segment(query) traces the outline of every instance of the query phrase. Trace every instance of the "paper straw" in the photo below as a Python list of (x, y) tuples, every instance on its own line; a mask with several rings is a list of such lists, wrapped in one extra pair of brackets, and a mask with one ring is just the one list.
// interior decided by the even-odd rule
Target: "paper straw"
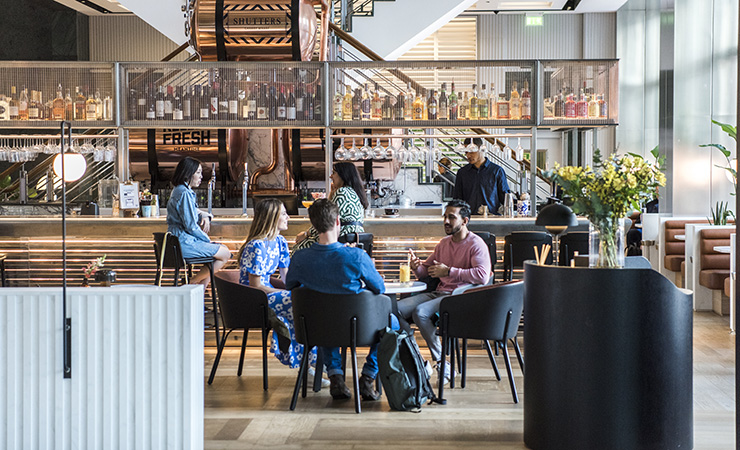
[(541, 265), (539, 254), (539, 251), (537, 246), (534, 246), (534, 250), (536, 262), (539, 265)]

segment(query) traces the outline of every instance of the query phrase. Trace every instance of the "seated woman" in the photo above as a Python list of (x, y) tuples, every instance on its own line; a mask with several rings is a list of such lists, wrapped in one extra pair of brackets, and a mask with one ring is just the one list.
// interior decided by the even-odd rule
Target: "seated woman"
[[(365, 209), (369, 206), (360, 176), (354, 164), (349, 162), (334, 163), (334, 170), (331, 176), (332, 183), (329, 197), (339, 208), (339, 214), (341, 225), (339, 237), (350, 233), (359, 233), (364, 232), (363, 222)], [(299, 233), (296, 237), (296, 243), (293, 248), (294, 252), (311, 246), (318, 241), (318, 234), (312, 226), (307, 232)]]
[[(218, 271), (227, 263), (231, 256), (227, 247), (221, 244), (211, 242), (207, 234), (210, 229), (210, 221), (212, 217), (207, 213), (198, 210), (195, 194), (191, 187), (198, 187), (203, 179), (201, 162), (191, 157), (185, 157), (178, 164), (172, 181), (174, 188), (167, 204), (167, 216), (168, 232), (178, 237), (184, 258), (214, 257), (213, 266), (214, 273)], [(207, 267), (203, 267), (200, 271), (191, 278), (190, 283), (195, 284), (203, 284), (206, 288), (210, 282), (210, 274)]]
[[(257, 203), (254, 209), (254, 218), (247, 238), (239, 253), (240, 283), (254, 287), (267, 293), (269, 307), (274, 313), (281, 325), (274, 328), (271, 350), (280, 362), (292, 368), (299, 368), (304, 347), (296, 342), (290, 291), (275, 288), (270, 278), (277, 268), (284, 281), (290, 261), (287, 241), (278, 233), (287, 229), (289, 217), (281, 201), (273, 198), (267, 198)], [(310, 354), (310, 364), (315, 365), (316, 355), (315, 351)]]

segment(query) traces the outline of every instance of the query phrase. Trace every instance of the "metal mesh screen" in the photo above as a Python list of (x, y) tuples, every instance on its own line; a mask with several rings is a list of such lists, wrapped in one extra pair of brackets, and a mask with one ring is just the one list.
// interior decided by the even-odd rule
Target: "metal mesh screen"
[(4, 127), (17, 127), (28, 128), (32, 127), (57, 128), (60, 120), (72, 121), (74, 127), (107, 127), (115, 124), (115, 93), (113, 75), (113, 63), (100, 63), (9, 62), (0, 64), (0, 120)]
[(318, 127), (323, 125), (322, 107), (323, 63), (250, 63), (121, 63), (122, 94), (127, 98), (122, 102), (123, 125), (130, 127), (180, 127), (185, 126), (245, 128)]
[(563, 126), (596, 125), (616, 125), (618, 121), (618, 64), (616, 60), (594, 61), (543, 61), (541, 74), (543, 97), (541, 124)]
[(535, 61), (395, 61), (391, 62), (355, 63), (332, 63), (331, 89), (332, 103), (331, 125), (337, 127), (352, 126), (438, 128), (481, 126), (500, 127), (533, 126), (535, 96), (533, 78)]

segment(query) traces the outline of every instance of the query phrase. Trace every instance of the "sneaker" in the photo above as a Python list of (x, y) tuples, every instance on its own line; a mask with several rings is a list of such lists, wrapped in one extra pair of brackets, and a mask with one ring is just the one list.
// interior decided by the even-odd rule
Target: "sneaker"
[(376, 401), (380, 398), (380, 394), (376, 391), (374, 385), (376, 380), (367, 375), (362, 374), (359, 380), (359, 390), (363, 400), (372, 401)]
[[(325, 388), (330, 386), (330, 381), (322, 377), (321, 382), (321, 388)], [(309, 367), (308, 372), (309, 379), (315, 377), (315, 371), (314, 367)]]
[(425, 361), (425, 369), (427, 373), (430, 378), (432, 377), (434, 373), (434, 369), (430, 362), (426, 360)]
[(347, 386), (344, 380), (342, 375), (333, 375), (329, 377), (330, 385), (330, 393), (333, 399), (338, 400), (347, 399), (351, 398), (351, 391)]
[[(452, 369), (450, 364), (449, 361), (445, 361), (444, 382), (445, 385), (449, 383), (451, 378), (455, 375), (456, 375), (456, 372)], [(434, 366), (437, 371), (439, 374), (440, 368), (440, 364), (439, 362)]]

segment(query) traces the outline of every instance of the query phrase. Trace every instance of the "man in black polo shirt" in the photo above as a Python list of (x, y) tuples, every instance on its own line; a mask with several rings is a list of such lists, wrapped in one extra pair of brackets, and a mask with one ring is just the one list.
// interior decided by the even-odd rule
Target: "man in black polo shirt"
[[(503, 168), (487, 159), (483, 151), (467, 152), (465, 156), (470, 163), (458, 170), (452, 198), (463, 200), (469, 204), (474, 214), (482, 214), (482, 206), (487, 206), (490, 213), (498, 214), (499, 207), (503, 204), (505, 194), (510, 191)], [(482, 144), (482, 140), (475, 137), (472, 141), (479, 148)], [(467, 147), (471, 142), (471, 138), (466, 138), (463, 144)]]

